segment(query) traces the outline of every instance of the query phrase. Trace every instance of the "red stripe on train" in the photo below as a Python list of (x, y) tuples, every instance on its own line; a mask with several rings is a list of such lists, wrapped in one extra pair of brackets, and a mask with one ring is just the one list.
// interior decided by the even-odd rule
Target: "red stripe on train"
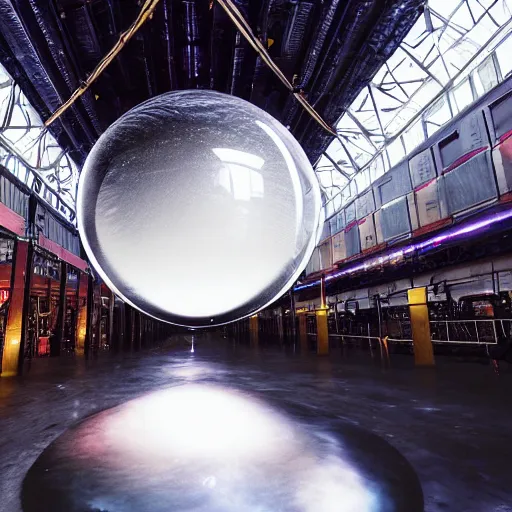
[(488, 149), (487, 145), (486, 147), (482, 147), (474, 150), (462, 156), (457, 159), (448, 167), (444, 170), (442, 174), (444, 174), (448, 173), (466, 162), (475, 156), (487, 150)]

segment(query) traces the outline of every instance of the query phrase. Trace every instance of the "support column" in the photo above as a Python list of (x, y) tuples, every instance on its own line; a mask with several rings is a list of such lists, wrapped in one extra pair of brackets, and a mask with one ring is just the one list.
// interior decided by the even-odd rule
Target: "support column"
[(109, 350), (114, 350), (113, 346), (114, 342), (114, 315), (115, 297), (114, 293), (110, 291), (109, 304), (109, 319), (108, 336)]
[(124, 350), (125, 343), (126, 329), (126, 309), (124, 301), (119, 300), (118, 309), (118, 320), (116, 332), (117, 351)]
[(328, 322), (328, 312), (329, 308), (325, 306), (318, 308), (315, 312), (316, 316), (317, 346), (317, 355), (329, 355), (329, 345)]
[(414, 350), (415, 365), (432, 366), (436, 363), (434, 361), (433, 346), (431, 340), (428, 309), (427, 304), (427, 290), (424, 286), (423, 288), (415, 288), (408, 290), (408, 298)]
[(142, 323), (141, 313), (137, 310), (133, 310), (134, 315), (133, 319), (134, 339), (134, 350), (138, 352), (141, 348), (142, 343), (141, 334), (141, 321)]
[(27, 242), (17, 240), (11, 282), (10, 299), (2, 357), (1, 376), (6, 377), (15, 376), (22, 371), (25, 346), (25, 340), (26, 322), (28, 314), (28, 307), (30, 295), (30, 285), (32, 270), (32, 246)]
[(80, 356), (84, 354), (85, 343), (87, 332), (88, 304), (88, 299), (89, 277), (86, 273), (80, 271), (79, 282), (79, 292), (78, 304), (77, 327), (76, 353)]
[(84, 345), (84, 354), (87, 359), (92, 351), (93, 345), (94, 327), (95, 329), (94, 320), (94, 281), (92, 275), (87, 275), (88, 284), (87, 286), (86, 327), (86, 331)]
[(278, 337), (281, 345), (284, 341), (284, 314), (283, 309), (281, 306), (278, 311), (277, 320), (277, 325)]
[(250, 340), (251, 345), (256, 346), (259, 344), (259, 321), (258, 314), (256, 314), (251, 316), (249, 320)]
[(62, 342), (64, 335), (64, 330), (66, 307), (66, 295), (67, 273), (67, 266), (65, 262), (61, 262), (60, 269), (60, 278), (59, 301), (59, 309), (57, 315), (55, 331), (50, 339), (50, 357), (54, 357), (59, 356), (61, 352)]
[(326, 302), (325, 278), (322, 274), (321, 283), (321, 302), (320, 307), (316, 309), (315, 314), (316, 314), (317, 354), (320, 355), (329, 355), (329, 344), (328, 321), (328, 311), (329, 309)]
[(291, 289), (289, 293), (290, 297), (290, 312), (291, 318), (290, 316), (291, 324), (291, 330), (292, 344), (294, 345), (296, 341), (296, 314), (295, 299), (293, 293), (293, 289)]
[(126, 351), (133, 352), (135, 348), (135, 310), (130, 304), (125, 304), (125, 322), (126, 326), (125, 331), (124, 350)]
[(299, 342), (301, 351), (306, 352), (308, 351), (307, 322), (307, 311), (301, 311), (298, 313), (299, 325)]

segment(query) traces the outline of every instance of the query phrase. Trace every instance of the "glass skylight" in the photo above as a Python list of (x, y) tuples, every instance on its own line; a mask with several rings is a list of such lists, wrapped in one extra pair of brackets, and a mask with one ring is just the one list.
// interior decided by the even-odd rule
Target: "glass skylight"
[(314, 168), (326, 197), (326, 215), (331, 216), (352, 198), (361, 192), (460, 112), (512, 73), (512, 0), (428, 0), (423, 13), (394, 53), (375, 75), (369, 85), (363, 89), (337, 123), (338, 138), (333, 140)]
[(21, 89), (0, 63), (0, 163), (69, 220), (74, 220), (75, 199), (79, 173), (76, 165), (66, 152), (62, 149), (49, 131), (45, 128), (41, 118), (29, 102)]

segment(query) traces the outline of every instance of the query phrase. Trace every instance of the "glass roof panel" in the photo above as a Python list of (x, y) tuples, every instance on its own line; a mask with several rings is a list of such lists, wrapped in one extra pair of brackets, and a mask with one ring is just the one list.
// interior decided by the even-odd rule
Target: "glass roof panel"
[(51, 199), (51, 204), (70, 220), (74, 220), (74, 209), (78, 177), (78, 169), (74, 162), (65, 153), (51, 134), (45, 127), (39, 115), (29, 102), (19, 87), (0, 63), (0, 163), (32, 189), (41, 197), (46, 200)]
[[(339, 140), (332, 143), (327, 152), (350, 180), (344, 187), (341, 194), (343, 205), (361, 191), (361, 186), (369, 185), (451, 119), (455, 115), (512, 73), (512, 0), (428, 0), (422, 14), (394, 53), (375, 75), (369, 85), (364, 87), (336, 124)], [(338, 195), (339, 183), (334, 194), (326, 194), (334, 199)], [(358, 175), (362, 173), (370, 179)]]

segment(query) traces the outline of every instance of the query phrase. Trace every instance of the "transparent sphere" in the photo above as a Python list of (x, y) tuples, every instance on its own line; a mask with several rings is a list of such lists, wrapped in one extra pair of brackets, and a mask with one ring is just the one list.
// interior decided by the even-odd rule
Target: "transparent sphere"
[(239, 98), (210, 91), (193, 90), (167, 93), (140, 104), (116, 121), (98, 140), (87, 159), (80, 178), (77, 203), (78, 224), (84, 246), (92, 264), (104, 280), (119, 296), (138, 309), (161, 320), (192, 327), (223, 324), (255, 313), (283, 294), (299, 276), (312, 254), (319, 225), (321, 198), (316, 176), (301, 146), (280, 123), (259, 108)]

